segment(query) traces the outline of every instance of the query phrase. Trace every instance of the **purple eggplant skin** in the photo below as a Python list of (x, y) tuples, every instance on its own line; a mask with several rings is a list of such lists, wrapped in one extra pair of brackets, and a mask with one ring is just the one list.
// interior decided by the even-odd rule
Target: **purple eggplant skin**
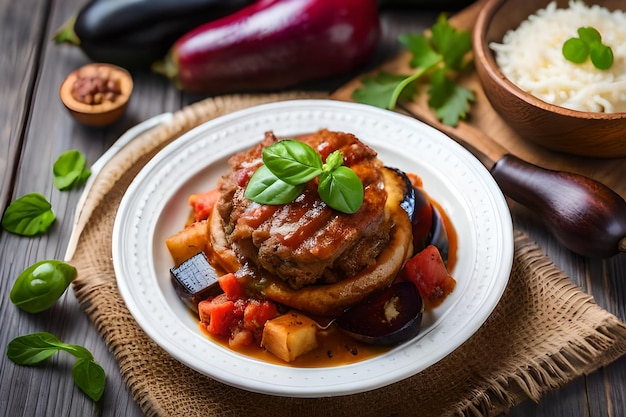
[(155, 61), (162, 59), (174, 43), (183, 35), (194, 28), (233, 13), (252, 3), (255, 0), (92, 0), (80, 9), (75, 18), (67, 22), (63, 30), (72, 33), (73, 37), (68, 33), (60, 37), (57, 41), (77, 44), (89, 58), (97, 62), (106, 62), (129, 69), (141, 69), (148, 70)]
[(176, 42), (163, 61), (153, 66), (154, 70), (169, 77), (175, 85), (184, 91), (196, 94), (215, 94), (246, 91), (268, 91), (286, 88), (309, 81), (322, 79), (351, 72), (366, 64), (374, 56), (380, 36), (379, 14), (376, 0), (260, 0), (235, 13), (201, 26), (189, 32)]
[(219, 276), (215, 270), (209, 263), (205, 254), (201, 252), (186, 260), (179, 265), (170, 269), (170, 276), (172, 284), (178, 296), (192, 311), (197, 312), (199, 302), (211, 296), (215, 296), (221, 293), (222, 291), (219, 285)]
[[(423, 311), (423, 302), (415, 286), (409, 282), (396, 282), (389, 287), (372, 295), (365, 300), (347, 309), (336, 321), (339, 328), (354, 339), (367, 344), (383, 346), (391, 346), (404, 342), (413, 338), (419, 333)], [(390, 319), (387, 314), (394, 311), (398, 314)]]

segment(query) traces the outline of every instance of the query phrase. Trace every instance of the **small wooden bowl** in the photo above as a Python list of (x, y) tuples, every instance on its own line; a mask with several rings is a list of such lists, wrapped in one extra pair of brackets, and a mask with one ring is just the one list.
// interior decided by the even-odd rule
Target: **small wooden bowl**
[[(122, 116), (125, 111), (133, 89), (133, 81), (131, 76), (125, 69), (109, 64), (93, 63), (81, 67), (70, 73), (61, 85), (59, 93), (62, 101), (69, 112), (74, 118), (83, 124), (96, 127), (100, 127), (108, 125), (114, 122)], [(95, 104), (90, 104), (78, 98), (75, 90), (77, 82), (92, 77), (115, 80), (119, 94), (115, 94), (114, 100), (103, 100)]]
[[(626, 113), (607, 113), (576, 111), (548, 103), (520, 89), (501, 72), (489, 44), (493, 42), (501, 43), (504, 35), (508, 30), (515, 29), (532, 14), (549, 4), (551, 0), (487, 0), (479, 14), (473, 32), (473, 49), (476, 71), (487, 97), (494, 108), (505, 121), (522, 137), (548, 149), (581, 156), (607, 158), (626, 157)], [(592, 3), (614, 10), (624, 6), (623, 0), (597, 0)], [(558, 8), (568, 8), (568, 0), (556, 0)]]

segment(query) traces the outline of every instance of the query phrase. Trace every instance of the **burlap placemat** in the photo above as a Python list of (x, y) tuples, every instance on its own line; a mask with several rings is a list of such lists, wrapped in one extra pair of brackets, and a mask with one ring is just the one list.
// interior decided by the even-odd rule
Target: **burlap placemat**
[(518, 230), (515, 234), (515, 257), (509, 285), (494, 312), (477, 333), (446, 358), (410, 379), (374, 391), (342, 397), (311, 399), (287, 398), (251, 393), (219, 383), (190, 369), (176, 361), (146, 336), (128, 311), (117, 289), (111, 257), (111, 234), (117, 208), (126, 189), (139, 170), (157, 151), (186, 131), (207, 120), (244, 107), (276, 100), (324, 96), (310, 93), (289, 93), (263, 96), (228, 96), (202, 101), (175, 113), (173, 121), (144, 134), (129, 144), (105, 166), (94, 182), (77, 228), (81, 232), (71, 263), (78, 268), (79, 274), (73, 285), (77, 298), (113, 353), (131, 393), (147, 416), (353, 416), (396, 416), (413, 415), (418, 411), (421, 416), (469, 415), (491, 415), (504, 411), (527, 398), (538, 400), (542, 394), (609, 363), (626, 352), (626, 325), (598, 306), (544, 255), (535, 243)]

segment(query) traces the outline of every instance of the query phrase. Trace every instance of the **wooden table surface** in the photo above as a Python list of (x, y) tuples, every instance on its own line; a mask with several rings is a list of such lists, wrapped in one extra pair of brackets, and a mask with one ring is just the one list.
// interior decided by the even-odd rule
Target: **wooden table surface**
[[(70, 234), (74, 211), (81, 191), (59, 192), (52, 184), (52, 165), (60, 153), (70, 149), (78, 149), (86, 155), (89, 164), (94, 163), (120, 135), (135, 124), (161, 113), (174, 111), (203, 98), (180, 93), (167, 80), (148, 73), (135, 73), (135, 91), (126, 115), (112, 126), (100, 129), (88, 128), (77, 123), (67, 114), (58, 97), (59, 86), (68, 73), (89, 61), (78, 49), (54, 44), (51, 40), (56, 29), (87, 1), (81, 0), (0, 0), (0, 89), (2, 101), (0, 106), (0, 208), (3, 213), (9, 202), (27, 193), (38, 192), (49, 198), (58, 219), (48, 233), (36, 238), (19, 237), (0, 230), (0, 318), (0, 345), (2, 349), (0, 373), (0, 416), (140, 416), (142, 411), (129, 394), (112, 354), (80, 308), (70, 289), (47, 313), (28, 314), (15, 307), (9, 300), (8, 294), (15, 279), (29, 265), (44, 259), (63, 259)], [(544, 396), (538, 404), (528, 401), (511, 410), (510, 416), (548, 416), (555, 417), (626, 416), (626, 356), (607, 367)], [(526, 231), (539, 243), (550, 258), (578, 284), (595, 297), (596, 303), (626, 321), (626, 253), (604, 261), (585, 259), (566, 250), (530, 215), (522, 210), (513, 210), (514, 220), (518, 227)], [(106, 389), (101, 403), (95, 404), (74, 385), (71, 376), (72, 358), (66, 354), (55, 355), (45, 366), (33, 368), (15, 365), (6, 358), (6, 345), (17, 336), (40, 331), (52, 332), (65, 342), (83, 345), (91, 351), (107, 373)], [(378, 65), (400, 51), (395, 37), (400, 33), (421, 32), (435, 21), (438, 11), (413, 9), (409, 11), (385, 10), (381, 12), (383, 35), (379, 51), (372, 65)], [(332, 91), (356, 74), (352, 74), (312, 86)]]

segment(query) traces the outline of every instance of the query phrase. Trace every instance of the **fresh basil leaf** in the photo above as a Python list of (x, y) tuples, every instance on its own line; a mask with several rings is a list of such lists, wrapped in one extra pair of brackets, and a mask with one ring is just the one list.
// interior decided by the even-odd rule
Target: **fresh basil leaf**
[(44, 260), (36, 263), (25, 269), (18, 277), (11, 288), (10, 295), (11, 302), (23, 310), (32, 313), (39, 313), (51, 307), (61, 296), (66, 290), (77, 274), (76, 268), (64, 262), (57, 260)]
[(336, 169), (342, 165), (343, 163), (343, 156), (341, 152), (342, 151), (336, 150), (327, 156), (323, 170), (328, 171), (332, 171)]
[(277, 177), (286, 183), (293, 185), (297, 185), (306, 183), (320, 174), (322, 169), (322, 162), (320, 154), (310, 146), (302, 142), (294, 140), (284, 140), (276, 143), (263, 149), (263, 161), (266, 167)]
[(255, 171), (250, 179), (246, 188), (244, 195), (247, 199), (254, 201), (260, 204), (274, 205), (279, 204), (286, 204), (293, 201), (303, 192), (305, 185), (291, 185), (276, 177), (264, 164)]
[(100, 399), (104, 391), (106, 383), (106, 375), (104, 369), (93, 360), (93, 355), (84, 347), (77, 345), (66, 344), (60, 341), (57, 337), (50, 333), (44, 332), (39, 332), (18, 337), (9, 342), (7, 350), (7, 355), (10, 360), (19, 365), (32, 366), (42, 363), (55, 353), (62, 350), (74, 355), (77, 359), (72, 368), (72, 374), (75, 384), (89, 396), (92, 400), (97, 401)]
[(362, 204), (364, 196), (364, 189), (361, 181), (353, 170), (345, 166), (339, 166), (335, 171), (325, 172), (320, 175), (318, 192), (322, 200), (330, 207), (341, 212), (348, 214), (354, 213), (359, 209)]
[(20, 235), (27, 236), (32, 236), (46, 232), (55, 219), (55, 216), (51, 208), (51, 204), (47, 201), (45, 197), (39, 193), (30, 193), (24, 195), (11, 203), (7, 208), (2, 219), (2, 227), (9, 232)]
[(19, 365), (23, 365), (30, 366), (39, 364), (45, 361), (59, 350), (58, 344), (61, 343), (59, 339), (51, 333), (44, 332), (40, 332), (18, 337), (10, 341), (7, 348), (7, 355), (10, 360)]
[(92, 400), (97, 402), (102, 396), (106, 385), (106, 375), (104, 369), (92, 359), (80, 358), (74, 363), (72, 370), (72, 376), (76, 385), (92, 399)]
[(593, 43), (590, 47), (589, 52), (590, 58), (592, 63), (596, 68), (601, 70), (605, 70), (609, 69), (612, 65), (614, 61), (614, 56), (611, 48), (607, 46), (600, 43)]
[(579, 64), (585, 62), (589, 55), (589, 47), (579, 38), (570, 38), (563, 44), (562, 49), (562, 53), (565, 58), (571, 62)]
[(90, 170), (86, 168), (86, 160), (82, 153), (77, 150), (70, 150), (61, 154), (55, 162), (53, 166), (53, 183), (58, 190), (65, 191), (69, 190), (75, 186), (82, 184), (89, 176), (91, 174)]

